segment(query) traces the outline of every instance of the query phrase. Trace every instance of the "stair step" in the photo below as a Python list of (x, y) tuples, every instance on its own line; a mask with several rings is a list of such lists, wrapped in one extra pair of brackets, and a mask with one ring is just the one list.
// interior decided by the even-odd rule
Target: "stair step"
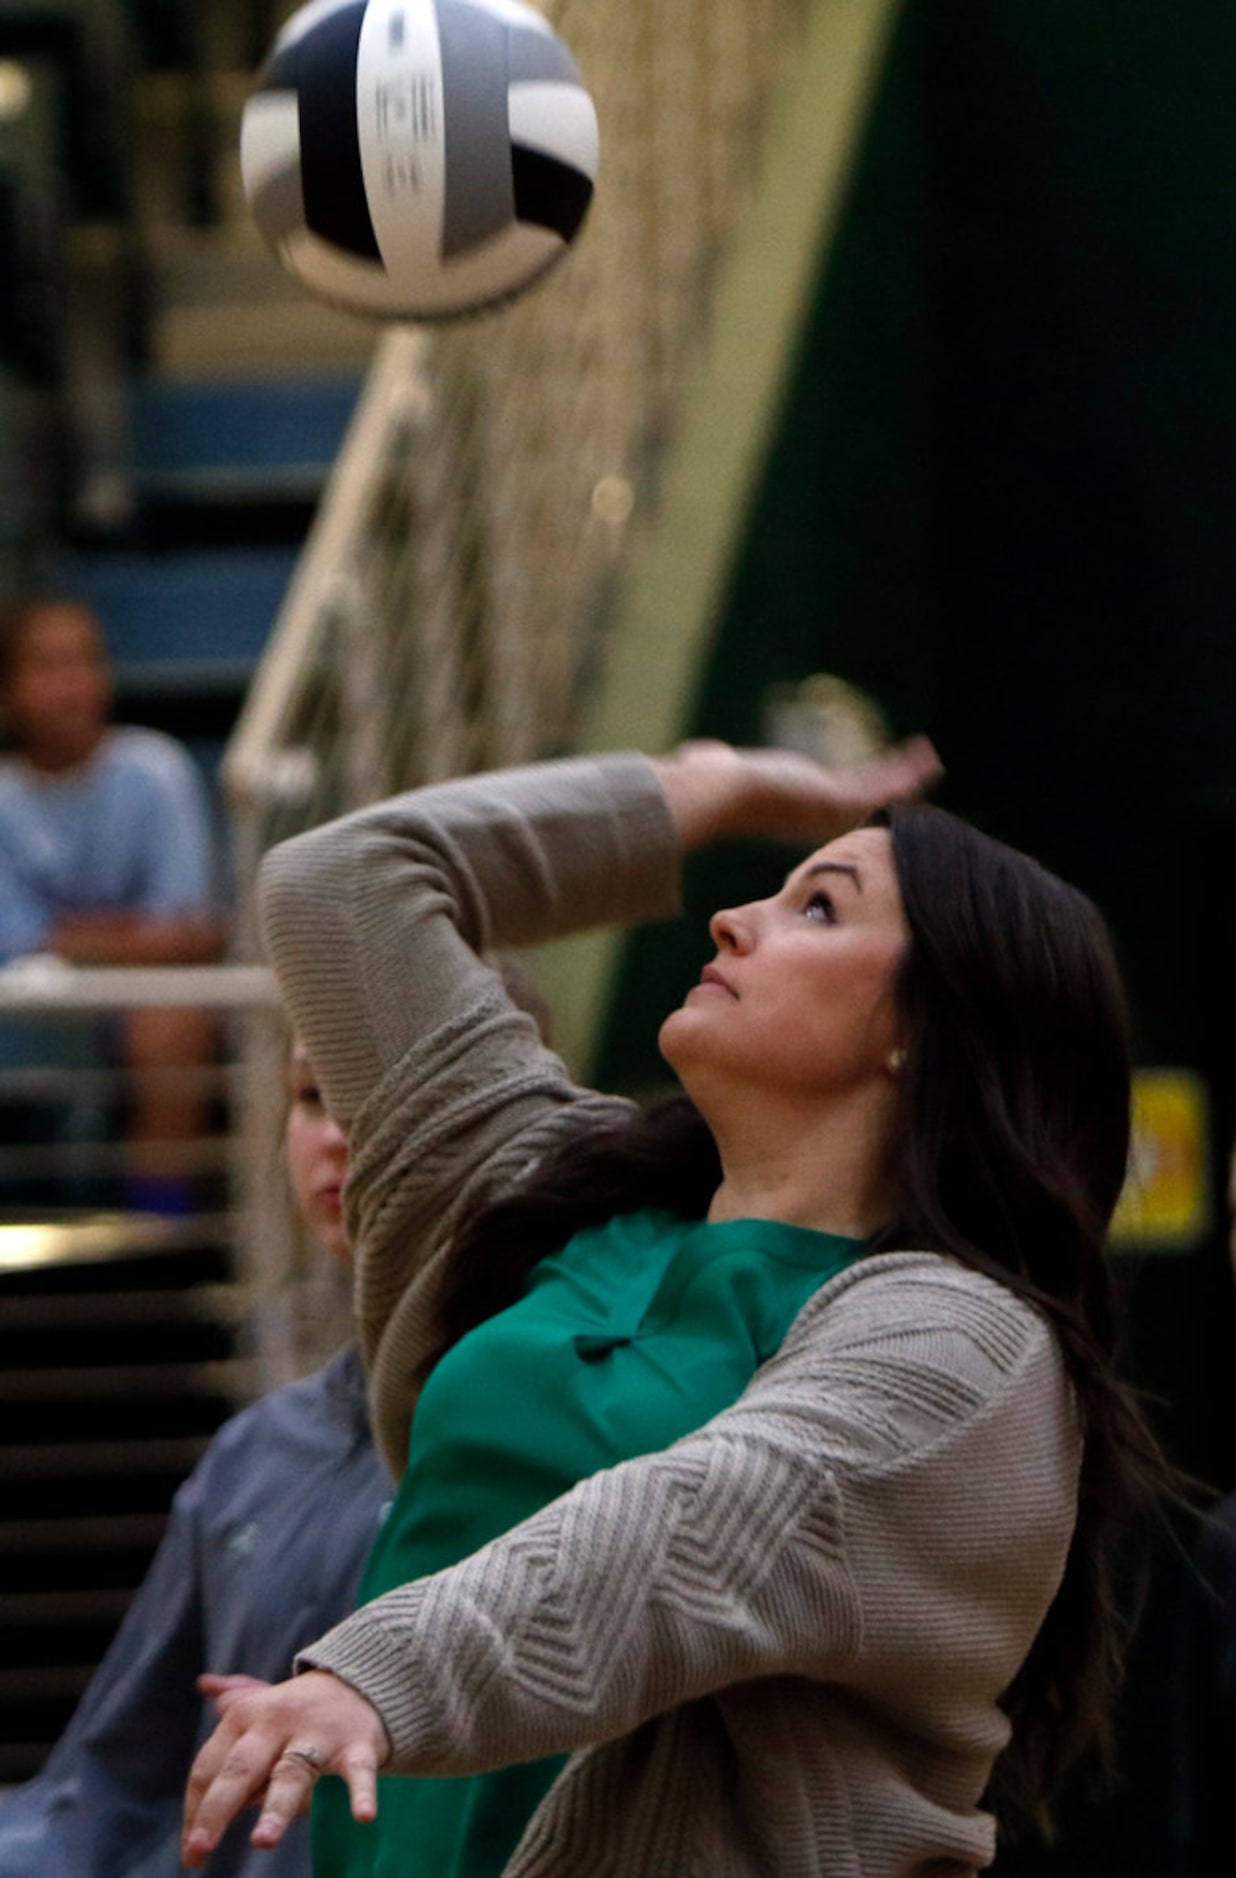
[(222, 550), (211, 552), (176, 553), (158, 556), (100, 552), (62, 557), (50, 570), (51, 583), (93, 604), (103, 622), (120, 689), (158, 689), (168, 684), (220, 682), (225, 675), (243, 687), (260, 657), (296, 566), (296, 549)]
[(171, 1370), (188, 1366), (195, 1368), (227, 1358), (231, 1353), (233, 1334), (230, 1326), (201, 1319), (166, 1317), (157, 1322), (107, 1324), (11, 1329), (5, 1313), (0, 1313), (0, 1367), (30, 1374), (49, 1369), (94, 1376), (103, 1365), (122, 1373), (156, 1363)]
[(44, 1763), (54, 1744), (52, 1740), (41, 1739), (8, 1743), (0, 1741), (0, 1801), (11, 1786), (18, 1784), (33, 1776)]
[(139, 1146), (123, 1140), (85, 1140), (0, 1146), (0, 1181), (61, 1174), (81, 1175), (134, 1169), (140, 1159), (149, 1172), (175, 1175), (224, 1171), (230, 1161), (227, 1141), (205, 1137), (194, 1140), (148, 1140)]
[(156, 375), (194, 377), (261, 372), (301, 373), (316, 370), (362, 373), (368, 365), (382, 329), (376, 321), (345, 313), (314, 296), (282, 268), (246, 218), (220, 230), (161, 230), (152, 245), (155, 315), (151, 339), (151, 366)]
[(145, 1364), (81, 1366), (70, 1369), (45, 1367), (34, 1369), (0, 1371), (0, 1402), (17, 1404), (62, 1403), (103, 1398), (113, 1403), (117, 1398), (144, 1399), (199, 1397), (241, 1398), (253, 1392), (257, 1379), (255, 1368), (247, 1359), (237, 1358), (194, 1364)]
[[(118, 1474), (187, 1474), (205, 1452), (208, 1444), (204, 1437), (183, 1437), (174, 1439), (51, 1443), (0, 1447), (0, 1480), (80, 1478), (84, 1476)], [(4, 1616), (9, 1617), (7, 1599)]]
[(132, 1599), (132, 1592), (126, 1588), (6, 1593), (4, 1599), (4, 1614), (9, 1625), (30, 1628), (53, 1627), (65, 1624), (97, 1623), (118, 1624), (124, 1616)]
[(153, 368), (164, 374), (199, 374), (365, 367), (377, 342), (378, 329), (371, 323), (341, 313), (289, 282), (291, 294), (278, 300), (274, 318), (270, 301), (235, 302), (222, 311), (216, 304), (164, 308), (156, 322), (151, 342)]
[(163, 310), (193, 305), (219, 308), (241, 303), (274, 303), (299, 299), (305, 292), (282, 267), (246, 215), (235, 222), (218, 228), (165, 227), (151, 232), (150, 263), (156, 297)]
[(68, 1666), (34, 1667), (11, 1670), (0, 1668), (0, 1701), (7, 1703), (19, 1701), (76, 1701), (85, 1690), (94, 1672), (93, 1666)]
[(267, 502), (317, 499), (335, 461), (358, 396), (360, 381), (356, 374), (185, 380), (152, 379), (132, 386), (129, 401), (134, 458), (133, 478), (138, 494), (148, 500), (209, 503), (241, 500)]
[(85, 1308), (99, 1293), (151, 1287), (156, 1271), (173, 1295), (179, 1290), (222, 1279), (220, 1246), (230, 1243), (231, 1223), (226, 1214), (205, 1213), (176, 1219), (151, 1214), (87, 1212), (83, 1217), (64, 1216), (0, 1218), (0, 1276), (5, 1317), (28, 1296), (68, 1298), (79, 1291)]
[(142, 1514), (138, 1515), (22, 1521), (18, 1523), (0, 1522), (0, 1557), (110, 1551), (151, 1550), (159, 1543), (167, 1524), (166, 1515)]
[(39, 1295), (6, 1299), (3, 1308), (3, 1330), (12, 1331), (63, 1330), (82, 1327), (166, 1325), (174, 1323), (236, 1324), (242, 1320), (249, 1305), (242, 1289), (236, 1285), (197, 1285), (183, 1291), (118, 1292), (104, 1295)]

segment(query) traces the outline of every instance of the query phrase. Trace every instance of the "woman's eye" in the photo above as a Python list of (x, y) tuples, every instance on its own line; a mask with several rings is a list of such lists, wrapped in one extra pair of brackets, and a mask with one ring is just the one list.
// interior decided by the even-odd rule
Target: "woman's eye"
[(818, 890), (811, 895), (804, 909), (806, 917), (831, 925), (837, 923), (837, 914), (835, 904), (830, 894), (822, 890)]

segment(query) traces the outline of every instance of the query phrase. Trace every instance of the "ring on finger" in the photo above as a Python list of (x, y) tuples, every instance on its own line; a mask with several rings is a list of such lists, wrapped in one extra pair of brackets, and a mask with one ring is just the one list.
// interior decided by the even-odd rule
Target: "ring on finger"
[(316, 1780), (323, 1771), (324, 1758), (320, 1749), (313, 1744), (293, 1745), (285, 1749), (281, 1758), (298, 1763), (309, 1775), (312, 1780)]

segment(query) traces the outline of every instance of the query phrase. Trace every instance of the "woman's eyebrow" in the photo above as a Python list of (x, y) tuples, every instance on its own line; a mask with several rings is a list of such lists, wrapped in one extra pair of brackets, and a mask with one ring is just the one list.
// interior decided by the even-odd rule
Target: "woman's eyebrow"
[(832, 862), (818, 862), (809, 867), (803, 878), (810, 879), (825, 873), (839, 873), (850, 877), (857, 891), (862, 892), (862, 881), (858, 868), (852, 865)]

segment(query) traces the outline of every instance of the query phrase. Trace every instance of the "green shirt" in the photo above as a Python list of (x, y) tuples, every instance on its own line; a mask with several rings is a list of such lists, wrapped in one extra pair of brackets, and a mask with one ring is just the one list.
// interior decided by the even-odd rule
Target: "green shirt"
[[(535, 1268), (524, 1298), (462, 1338), (433, 1370), (418, 1404), (407, 1473), (361, 1583), (360, 1602), (455, 1564), (544, 1507), (586, 1477), (635, 1457), (664, 1449), (737, 1401), (758, 1367), (775, 1354), (795, 1316), (816, 1289), (862, 1255), (862, 1242), (768, 1221), (686, 1222), (664, 1213), (643, 1212), (582, 1232)], [(379, 1819), (367, 1828), (352, 1823), (342, 1782), (321, 1781), (314, 1802), (314, 1858), (316, 1878), (496, 1878), (510, 1858), (530, 1818), (564, 1763), (561, 1756), (454, 1779), (387, 1778), (379, 1782)]]

